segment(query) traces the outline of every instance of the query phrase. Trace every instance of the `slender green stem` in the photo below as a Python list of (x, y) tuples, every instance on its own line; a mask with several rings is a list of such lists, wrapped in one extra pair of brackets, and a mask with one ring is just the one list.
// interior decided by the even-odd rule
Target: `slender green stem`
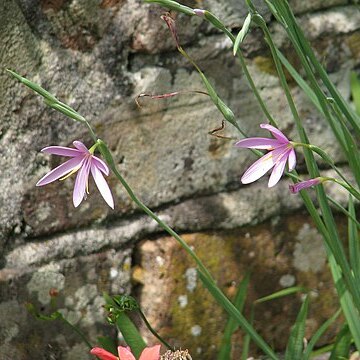
[(350, 187), (347, 182), (341, 181), (335, 178), (332, 179), (332, 181), (338, 184), (344, 188), (358, 200), (360, 201), (360, 193), (350, 185)]
[(360, 200), (360, 193), (346, 178), (343, 174), (338, 168), (335, 164), (335, 162), (320, 148), (314, 145), (310, 144), (306, 144), (302, 143), (292, 142), (293, 146), (296, 147), (303, 147), (307, 148), (321, 156), (321, 157), (339, 176), (343, 181), (343, 182), (336, 180), (338, 179), (328, 178), (336, 182), (342, 186), (352, 194), (359, 200)]
[(327, 196), (328, 200), (341, 212), (347, 217), (351, 219), (356, 225), (359, 230), (360, 230), (360, 222), (352, 215), (351, 215), (349, 211), (345, 209), (342, 205), (337, 202), (336, 200), (329, 196)]
[[(249, 71), (242, 52), (240, 46), (237, 49), (237, 57), (240, 63), (242, 69), (250, 87), (256, 98), (264, 114), (268, 120), (271, 125), (277, 126), (276, 122), (270, 113), (257, 88), (255, 84)], [(231, 41), (234, 45), (236, 38), (222, 23), (222, 26), (217, 26), (220, 30), (224, 32), (225, 34)], [(211, 18), (216, 18), (213, 14), (207, 11), (206, 10), (206, 14), (212, 15), (204, 18), (211, 22)], [(219, 19), (217, 24), (221, 23)], [(214, 22), (212, 22), (215, 26)]]
[(127, 192), (130, 197), (136, 204), (140, 208), (148, 215), (158, 223), (161, 227), (178, 241), (185, 250), (194, 260), (198, 266), (201, 272), (203, 272), (213, 283), (214, 281), (211, 275), (207, 269), (188, 244), (170, 227), (163, 221), (144, 204), (138, 198), (134, 193), (132, 189), (119, 172), (116, 167), (115, 163), (111, 154), (106, 144), (102, 140), (98, 139), (97, 142), (99, 144), (99, 148), (101, 152), (108, 164), (111, 169), (117, 178), (121, 183)]
[(82, 332), (75, 326), (70, 323), (65, 317), (61, 316), (60, 319), (68, 326), (79, 335), (84, 342), (89, 348), (90, 349), (94, 348), (93, 347)]
[(227, 305), (223, 307), (228, 313), (236, 319), (241, 327), (246, 331), (265, 353), (269, 355), (273, 360), (278, 360), (278, 358), (269, 346), (253, 328), (222, 292), (218, 287), (207, 269), (193, 251), (181, 237), (171, 228), (165, 223), (145, 205), (136, 197), (131, 188), (118, 171), (111, 154), (107, 146), (102, 140), (98, 139), (97, 141), (100, 150), (107, 163), (113, 172), (125, 189), (132, 200), (147, 214), (153, 219), (167, 232), (176, 239), (185, 250), (194, 260), (198, 267), (198, 272), (203, 282), (205, 281), (208, 286), (211, 285), (216, 292), (217, 296), (222, 298), (222, 303)]
[(95, 143), (96, 143), (98, 138), (97, 137), (92, 128), (90, 124), (86, 119), (85, 122), (85, 123), (88, 129), (91, 136)]
[(175, 348), (173, 347), (165, 340), (153, 329), (151, 325), (148, 321), (141, 309), (139, 308), (138, 310), (140, 314), (140, 315), (150, 332), (171, 351), (175, 352)]

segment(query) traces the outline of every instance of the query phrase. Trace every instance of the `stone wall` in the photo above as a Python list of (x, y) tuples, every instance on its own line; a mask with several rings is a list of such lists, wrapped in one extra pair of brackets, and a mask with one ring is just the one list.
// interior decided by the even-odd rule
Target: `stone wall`
[[(320, 240), (303, 211), (300, 198), (288, 195), (286, 179), (269, 191), (264, 179), (251, 186), (242, 186), (238, 179), (254, 158), (249, 151), (234, 148), (232, 142), (209, 136), (208, 131), (220, 126), (221, 116), (206, 96), (194, 94), (156, 101), (143, 98), (139, 109), (133, 99), (140, 93), (160, 93), (178, 90), (205, 90), (194, 68), (177, 52), (166, 27), (160, 18), (162, 8), (135, 0), (2, 0), (0, 4), (0, 169), (0, 246), (1, 250), (0, 291), (0, 353), (2, 359), (91, 359), (79, 337), (61, 322), (40, 322), (27, 313), (24, 303), (31, 301), (45, 313), (50, 313), (52, 304), (48, 290), (58, 290), (58, 306), (69, 321), (80, 327), (95, 345), (98, 335), (116, 335), (113, 328), (105, 326), (101, 293), (136, 293), (150, 320), (160, 332), (177, 346), (190, 348), (195, 359), (214, 359), (226, 317), (210, 300), (195, 278), (190, 289), (189, 284), (194, 265), (155, 223), (142, 214), (131, 201), (112, 175), (108, 178), (116, 201), (115, 212), (109, 209), (91, 183), (89, 199), (75, 210), (71, 202), (73, 179), (54, 183), (43, 188), (34, 188), (38, 179), (60, 162), (38, 151), (45, 146), (58, 144), (68, 146), (76, 139), (91, 145), (91, 139), (84, 128), (45, 106), (40, 98), (6, 74), (5, 68), (10, 68), (38, 83), (75, 108), (92, 123), (98, 135), (109, 144), (121, 172), (140, 198), (186, 238), (209, 266), (230, 297), (239, 281), (250, 268), (254, 274), (250, 294), (251, 300), (288, 286), (303, 285), (313, 289), (314, 303), (309, 321), (309, 334), (337, 308)], [(316, 1), (292, 0), (291, 4), (323, 63), (346, 98), (350, 99), (348, 71), (360, 66), (360, 10), (355, 1), (338, 0)], [(175, 14), (182, 44), (203, 70), (249, 134), (257, 135), (264, 118), (231, 51), (231, 43), (199, 18)], [(251, 74), (285, 133), (296, 139), (293, 123), (260, 32), (254, 29), (243, 46)], [(284, 340), (300, 303), (300, 297), (264, 306), (255, 325), (279, 351), (284, 348)], [(342, 158), (329, 129), (299, 89), (292, 83), (292, 90), (304, 122), (314, 143), (326, 150), (340, 163)], [(236, 32), (246, 16), (246, 8), (242, 1), (186, 1), (191, 6), (209, 8), (221, 18)], [(272, 20), (264, 5), (258, 1), (279, 46), (296, 63), (296, 59), (282, 31)], [(229, 136), (238, 136), (229, 125), (224, 132)], [(299, 170), (303, 169), (303, 158), (299, 155)], [(337, 189), (332, 189), (334, 196), (343, 197)], [(150, 343), (155, 340), (143, 329)], [(335, 334), (333, 329), (324, 342)], [(235, 346), (234, 360), (240, 347)]]

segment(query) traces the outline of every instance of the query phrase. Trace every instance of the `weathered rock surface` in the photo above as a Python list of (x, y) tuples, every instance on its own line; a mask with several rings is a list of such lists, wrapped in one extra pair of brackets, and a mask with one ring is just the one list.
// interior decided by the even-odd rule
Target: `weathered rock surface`
[[(216, 259), (221, 243), (228, 247), (229, 265), (221, 284), (231, 296), (231, 276), (236, 275), (235, 283), (244, 275), (244, 266), (231, 259), (243, 246), (242, 263), (249, 264), (250, 247), (254, 246), (258, 277), (252, 282), (261, 289), (251, 290), (250, 300), (274, 290), (269, 284), (261, 288), (270, 276), (281, 289), (280, 276), (293, 275), (296, 283), (316, 287), (315, 274), (324, 280), (324, 287), (332, 288), (326, 266), (302, 255), (311, 242), (289, 242), (263, 225), (248, 227), (278, 216), (299, 211), (301, 203), (297, 196), (289, 196), (286, 179), (271, 191), (266, 188), (266, 179), (247, 187), (239, 185), (239, 176), (254, 159), (250, 152), (233, 148), (233, 142), (210, 137), (207, 132), (221, 125), (221, 116), (206, 96), (190, 94), (158, 101), (141, 98), (142, 108), (135, 106), (134, 99), (139, 93), (157, 94), (177, 90), (205, 90), (192, 66), (177, 52), (168, 30), (159, 17), (163, 11), (160, 7), (135, 0), (6, 0), (0, 2), (0, 189), (0, 260), (0, 352), (7, 359), (88, 359), (87, 350), (69, 329), (59, 329), (59, 324), (33, 321), (22, 304), (31, 300), (47, 314), (50, 310), (48, 291), (53, 287), (59, 290), (58, 302), (65, 316), (78, 325), (94, 343), (97, 336), (113, 330), (103, 326), (101, 291), (113, 293), (130, 292), (131, 257), (137, 259), (140, 254), (151, 261), (158, 256), (172, 262), (177, 273), (182, 274), (192, 266), (168, 239), (163, 237), (153, 243), (147, 241), (145, 248), (132, 250), (136, 241), (153, 236), (164, 236), (158, 226), (139, 211), (113, 176), (108, 177), (117, 203), (114, 213), (108, 208), (91, 182), (89, 199), (74, 210), (72, 203), (73, 178), (41, 188), (34, 188), (38, 179), (63, 159), (38, 153), (42, 147), (57, 144), (67, 146), (78, 139), (91, 146), (91, 140), (85, 128), (46, 107), (40, 98), (8, 76), (4, 69), (10, 68), (38, 83), (75, 108), (92, 123), (99, 137), (107, 142), (123, 175), (141, 199), (177, 230), (186, 233), (190, 243), (200, 238), (202, 246), (214, 247), (212, 270), (218, 273), (220, 260), (225, 263), (225, 254)], [(249, 135), (260, 135), (258, 124), (265, 120), (232, 54), (230, 42), (199, 18), (175, 14), (181, 43), (204, 71), (226, 103), (232, 108), (240, 124)], [(350, 99), (348, 72), (360, 65), (360, 12), (356, 2), (338, 0), (316, 1), (294, 1), (290, 2), (328, 71), (346, 98)], [(250, 70), (261, 93), (286, 134), (296, 139), (291, 116), (260, 32), (253, 30), (246, 39), (244, 50)], [(185, 294), (183, 284), (173, 290), (167, 277), (152, 298), (154, 308), (148, 306), (145, 288), (138, 295), (159, 328), (180, 343), (182, 336), (178, 330), (184, 325), (184, 336), (197, 324), (190, 315), (195, 311), (190, 301), (186, 308), (189, 314), (187, 325), (170, 309), (156, 320), (157, 300), (168, 294), (174, 308), (179, 307), (177, 297)], [(292, 91), (311, 139), (339, 162), (343, 159), (329, 129), (299, 89), (292, 82)], [(187, 1), (190, 6), (210, 8), (237, 32), (246, 17), (246, 7), (241, 1)], [(298, 299), (292, 304), (280, 302), (267, 313), (269, 326), (279, 319), (284, 325), (279, 334), (286, 332), (299, 303)], [(282, 30), (274, 24), (262, 1), (256, 1), (279, 45), (296, 65), (296, 57), (289, 47)], [(333, 301), (328, 307), (321, 303), (331, 295), (314, 299), (315, 327), (333, 310)], [(200, 347), (208, 359), (213, 359), (203, 334), (183, 337), (193, 349)], [(309, 220), (299, 216), (292, 231), (297, 235)], [(157, 277), (139, 260), (147, 277), (157, 281)], [(214, 345), (218, 344), (219, 330), (214, 322), (209, 328), (216, 330)], [(227, 136), (239, 137), (228, 125), (224, 131)], [(333, 187), (332, 194), (342, 201), (343, 194)], [(172, 327), (166, 325), (166, 316), (174, 316)], [(289, 321), (283, 322), (282, 311), (290, 313)], [(284, 336), (274, 342), (281, 350)], [(253, 245), (245, 235), (255, 233)], [(261, 257), (257, 252), (263, 246), (265, 250)], [(282, 222), (287, 229), (291, 218)], [(301, 171), (303, 158), (299, 155), (299, 167)], [(265, 253), (268, 258), (263, 264), (261, 260)], [(191, 296), (201, 290), (197, 286)], [(215, 317), (224, 319), (220, 311)]]
[[(51, 261), (44, 265), (35, 267), (29, 265), (25, 268), (9, 268), (1, 270), (0, 277), (1, 286), (0, 288), (1, 304), (0, 344), (1, 358), (5, 360), (16, 359), (88, 359), (88, 348), (83, 343), (81, 338), (67, 324), (60, 320), (42, 321), (36, 319), (26, 310), (25, 303), (32, 303), (43, 315), (50, 315), (56, 310), (60, 311), (67, 320), (85, 333), (90, 342), (95, 344), (98, 336), (107, 335), (116, 338), (115, 329), (105, 325), (103, 308), (104, 302), (101, 292), (114, 293), (125, 293), (129, 292), (131, 262), (130, 251), (126, 250), (119, 251), (109, 250), (86, 256), (74, 256), (70, 259)], [(56, 295), (51, 298), (50, 294)]]
[[(226, 295), (233, 299), (239, 282), (250, 271), (251, 279), (249, 286), (245, 314), (249, 318), (250, 307), (255, 300), (291, 286), (299, 286), (309, 290), (310, 302), (310, 310), (307, 322), (306, 337), (309, 339), (316, 329), (333, 314), (337, 311), (339, 305), (332, 286), (332, 280), (326, 264), (326, 255), (322, 240), (308, 218), (300, 213), (290, 216), (282, 216), (258, 226), (241, 228), (237, 230), (187, 234), (183, 237), (203, 260)], [(193, 263), (173, 238), (163, 237), (155, 240), (146, 240), (140, 244), (137, 261), (139, 265), (134, 272), (134, 277), (141, 285), (139, 291), (143, 310), (150, 321), (165, 338), (178, 346), (189, 349), (195, 358), (213, 359), (220, 344), (227, 319), (227, 315), (220, 310), (216, 303), (202, 285)], [(304, 294), (301, 293), (255, 305), (254, 325), (262, 336), (277, 349), (285, 349), (287, 342), (290, 328), (294, 323)], [(237, 331), (233, 337), (233, 360), (241, 357), (242, 331)], [(331, 341), (341, 325), (341, 320), (321, 339), (320, 345)], [(151, 334), (144, 332), (151, 340)]]

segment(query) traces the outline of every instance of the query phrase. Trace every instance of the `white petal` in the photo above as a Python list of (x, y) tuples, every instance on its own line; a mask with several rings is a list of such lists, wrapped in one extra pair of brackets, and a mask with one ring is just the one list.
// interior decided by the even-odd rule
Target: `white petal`
[(109, 187), (101, 172), (93, 162), (91, 165), (91, 172), (94, 179), (96, 185), (99, 191), (106, 202), (113, 210), (114, 208), (114, 201)]
[(292, 149), (289, 153), (288, 159), (288, 163), (289, 171), (291, 171), (295, 169), (296, 165), (296, 154), (294, 149)]
[(275, 165), (273, 170), (272, 171), (270, 178), (269, 177), (268, 187), (272, 187), (277, 184), (284, 172), (284, 171), (288, 156), (289, 155), (285, 154), (283, 156), (279, 158)]
[(242, 184), (246, 184), (251, 183), (257, 180), (261, 177), (276, 164), (278, 158), (287, 152), (287, 144), (286, 144), (268, 153), (263, 156), (250, 166), (248, 170), (244, 174), (241, 179)]
[(85, 197), (86, 189), (88, 182), (89, 173), (90, 169), (90, 163), (88, 160), (84, 162), (77, 175), (75, 182), (73, 194), (73, 203), (75, 207), (78, 207), (84, 198)]

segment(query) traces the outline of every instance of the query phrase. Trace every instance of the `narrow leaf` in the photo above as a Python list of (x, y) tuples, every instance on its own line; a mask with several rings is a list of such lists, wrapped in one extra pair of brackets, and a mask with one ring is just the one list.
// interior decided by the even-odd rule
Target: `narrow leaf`
[[(250, 343), (251, 339), (249, 335), (250, 334), (245, 334), (243, 341), (243, 345), (242, 354), (241, 360), (245, 360), (249, 359), (249, 355)], [(254, 317), (254, 306), (251, 307), (250, 320), (250, 324), (253, 325)]]
[(257, 304), (268, 301), (276, 299), (293, 294), (299, 292), (306, 292), (306, 289), (302, 287), (291, 287), (279, 291), (264, 297), (260, 298), (255, 301), (255, 304)]
[(355, 72), (351, 72), (350, 77), (350, 84), (352, 96), (355, 106), (355, 110), (358, 115), (360, 115), (360, 81), (356, 73)]
[(332, 351), (329, 360), (334, 360), (347, 359), (349, 358), (349, 354), (351, 342), (352, 340), (348, 325), (345, 325), (342, 329), (337, 335), (333, 350)]
[(351, 219), (358, 229), (360, 230), (360, 222), (353, 216), (349, 213), (349, 211), (344, 208), (341, 204), (331, 197), (329, 196), (327, 196), (328, 200), (341, 212), (346, 216)]
[(111, 338), (106, 336), (102, 336), (97, 338), (98, 342), (101, 346), (104, 349), (110, 352), (116, 356), (118, 355), (116, 342)]
[(131, 349), (136, 358), (138, 358), (143, 350), (146, 346), (146, 344), (135, 325), (126, 314), (123, 312), (117, 316), (116, 324), (124, 339), (126, 343)]
[(328, 254), (329, 261), (330, 267), (335, 284), (339, 298), (342, 310), (346, 320), (349, 327), (357, 349), (360, 349), (360, 319), (359, 314), (355, 306), (352, 298), (350, 294), (347, 290), (340, 271), (338, 266), (333, 255), (329, 253), (329, 249), (326, 245), (326, 250)]
[(316, 107), (318, 111), (323, 115), (323, 111), (320, 104), (318, 99), (314, 92), (301, 76), (285, 57), (281, 52), (281, 51), (277, 49), (277, 55), (282, 63), (295, 81), (302, 89)]
[(305, 349), (304, 351), (303, 360), (308, 360), (312, 354), (314, 347), (323, 335), (334, 322), (338, 317), (341, 313), (341, 312), (340, 308), (337, 312), (322, 324), (312, 337)]
[(348, 232), (349, 250), (349, 254), (350, 264), (355, 277), (358, 282), (360, 281), (360, 254), (359, 237), (357, 228), (357, 224), (351, 219), (355, 218), (356, 220), (356, 216), (354, 204), (352, 196), (349, 196), (349, 212), (351, 216), (348, 219)]
[[(217, 359), (220, 360), (231, 360), (231, 338), (238, 326), (238, 323), (231, 317), (230, 317), (225, 327), (224, 333), (222, 341)], [(237, 311), (242, 312), (245, 303), (249, 281), (250, 277), (248, 272), (240, 283), (234, 301), (234, 306), (239, 310)]]
[(301, 307), (293, 328), (291, 331), (286, 350), (285, 356), (285, 360), (301, 360), (303, 353), (303, 341), (305, 333), (305, 325), (307, 316), (309, 300), (308, 296), (307, 296)]
[(266, 355), (271, 359), (275, 360), (279, 360), (279, 359), (272, 349), (256, 331), (253, 327), (238, 310), (231, 302), (202, 272), (198, 271), (199, 277), (203, 284), (208, 290), (217, 302), (227, 311), (230, 316), (234, 318), (245, 333), (248, 333), (251, 338)]

